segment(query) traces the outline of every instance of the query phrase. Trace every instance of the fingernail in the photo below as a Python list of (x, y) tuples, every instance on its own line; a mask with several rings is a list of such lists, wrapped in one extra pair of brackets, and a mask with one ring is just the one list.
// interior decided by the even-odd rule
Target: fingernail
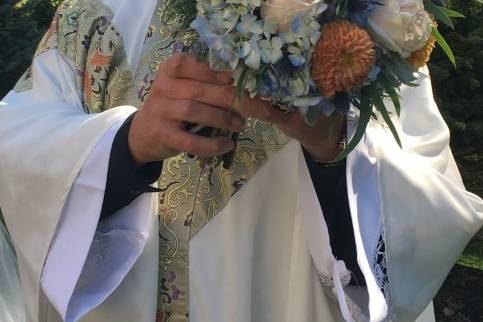
[(234, 149), (235, 146), (233, 141), (231, 141), (224, 144), (224, 151), (227, 152), (228, 152)]

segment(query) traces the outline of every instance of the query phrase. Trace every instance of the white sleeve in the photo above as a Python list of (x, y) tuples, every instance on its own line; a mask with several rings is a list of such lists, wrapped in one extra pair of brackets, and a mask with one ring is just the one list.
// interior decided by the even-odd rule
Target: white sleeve
[(116, 133), (122, 123), (121, 121), (110, 128), (99, 141), (91, 153), (73, 184), (62, 213), (59, 224), (46, 260), (41, 283), (43, 292), (65, 321), (76, 321), (103, 302), (119, 285), (142, 253), (149, 231), (149, 215), (153, 212), (150, 194), (142, 195), (131, 204), (98, 225), (104, 196), (111, 147)]
[[(401, 90), (401, 116), (394, 119), (403, 147), (398, 146), (387, 128), (374, 121), (367, 130), (365, 136), (354, 152), (349, 155), (347, 166), (348, 196), (354, 227), (359, 263), (368, 283), (369, 292), (377, 295), (379, 287), (383, 289), (388, 303), (389, 313), (394, 312), (400, 321), (414, 321), (427, 306), (438, 291), (447, 275), (466, 245), (483, 224), (483, 200), (465, 189), (449, 146), (449, 131), (434, 101), (430, 78), (426, 76), (420, 79), (420, 86), (414, 88), (406, 87)], [(371, 318), (377, 319), (385, 310), (372, 297), (370, 304)], [(385, 252), (377, 247), (381, 245), (379, 237), (384, 240)], [(383, 255), (383, 261), (377, 261), (378, 255)], [(376, 277), (377, 285), (373, 282)]]
[(77, 88), (75, 76), (77, 72), (73, 64), (60, 55), (56, 50), (50, 50), (34, 58), (33, 67), (33, 88), (22, 92), (11, 92), (0, 102), (0, 204), (18, 259), (19, 273), (28, 319), (35, 321), (45, 307), (40, 296), (40, 279), (45, 260), (68, 194), (74, 181), (95, 145), (113, 124), (125, 118), (136, 109), (131, 106), (121, 106), (101, 113), (87, 114), (82, 110), (81, 95)]

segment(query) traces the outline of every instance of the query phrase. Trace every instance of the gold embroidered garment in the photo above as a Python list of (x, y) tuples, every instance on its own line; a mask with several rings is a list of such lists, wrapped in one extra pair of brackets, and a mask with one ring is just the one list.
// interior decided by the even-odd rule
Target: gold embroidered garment
[[(266, 161), (272, 154), (282, 148), (289, 141), (284, 135), (271, 125), (250, 119), (246, 130), (241, 133), (235, 156), (233, 169), (226, 170), (219, 166), (202, 169), (197, 162), (184, 156), (176, 157), (165, 161), (159, 184), (161, 190), (160, 199), (160, 231), (158, 321), (186, 321), (189, 315), (188, 280), (189, 262), (188, 258), (189, 240), (226, 205), (229, 200)], [(192, 17), (187, 17), (180, 12), (180, 7), (184, 2), (179, 0), (175, 1), (160, 1), (156, 9), (145, 41), (143, 53), (136, 75), (136, 87), (137, 98), (141, 104), (147, 93), (160, 62), (174, 54), (188, 50), (192, 43), (196, 38), (193, 32), (187, 29)]]

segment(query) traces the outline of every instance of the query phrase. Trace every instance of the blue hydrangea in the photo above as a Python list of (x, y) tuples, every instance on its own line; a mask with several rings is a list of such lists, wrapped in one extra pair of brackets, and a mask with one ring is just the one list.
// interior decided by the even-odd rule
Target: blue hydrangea
[(278, 23), (270, 18), (263, 19), (257, 14), (262, 0), (197, 0), (198, 17), (191, 23), (191, 27), (198, 33), (200, 42), (208, 48), (208, 59), (212, 68), (217, 70), (226, 69), (234, 70), (234, 82), (238, 82), (243, 70), (248, 68), (243, 81), (244, 87), (252, 97), (259, 95), (265, 97), (270, 97), (273, 103), (285, 105), (289, 109), (298, 110), (312, 116), (322, 112), (328, 110), (326, 100), (319, 95), (310, 77), (309, 61), (314, 47), (321, 35), (321, 26), (314, 18), (326, 9), (327, 5), (322, 2), (316, 7), (293, 18), (287, 31), (278, 32)]
[(377, 7), (383, 4), (376, 0), (352, 0), (348, 2), (349, 18), (350, 21), (362, 27), (367, 27), (368, 23), (368, 19), (372, 14)]

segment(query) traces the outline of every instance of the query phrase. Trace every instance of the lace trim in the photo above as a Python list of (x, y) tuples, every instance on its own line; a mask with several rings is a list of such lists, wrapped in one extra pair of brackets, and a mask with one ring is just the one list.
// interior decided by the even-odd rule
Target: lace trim
[[(365, 315), (360, 307), (352, 300), (348, 294), (344, 291), (345, 295), (345, 299), (350, 312), (353, 319), (357, 322), (366, 322), (370, 319)], [(333, 278), (319, 273), (319, 278), (321, 282), (322, 286), (330, 290), (332, 292), (328, 292), (334, 301), (338, 301)], [(346, 270), (346, 271), (341, 278), (341, 282), (343, 287), (349, 286), (351, 279), (352, 274), (350, 270)]]
[[(322, 274), (319, 274), (319, 278), (321, 282), (322, 286), (331, 289), (334, 287), (334, 283), (333, 278)], [(345, 287), (350, 284), (351, 278), (351, 274), (352, 274), (348, 269), (345, 274), (341, 277), (341, 282), (344, 288)]]
[(377, 244), (374, 253), (374, 272), (377, 283), (383, 294), (386, 301), (387, 306), (388, 310), (387, 316), (385, 320), (389, 322), (395, 320), (395, 316), (394, 312), (392, 308), (390, 292), (389, 281), (387, 274), (386, 248), (385, 243), (385, 236), (384, 229), (385, 228), (381, 227), (381, 233)]

